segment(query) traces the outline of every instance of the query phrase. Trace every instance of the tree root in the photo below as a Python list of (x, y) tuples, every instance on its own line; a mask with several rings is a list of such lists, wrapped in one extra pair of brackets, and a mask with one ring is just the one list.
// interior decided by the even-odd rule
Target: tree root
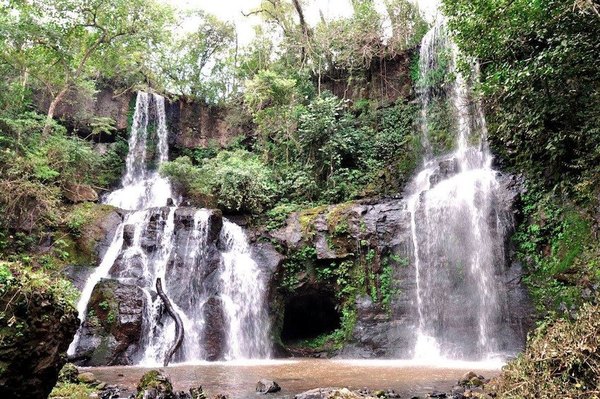
[(161, 279), (157, 277), (156, 284), (156, 289), (159, 296), (164, 303), (167, 313), (174, 319), (176, 328), (176, 336), (172, 346), (170, 348), (166, 355), (163, 363), (165, 367), (170, 363), (172, 357), (181, 345), (183, 341), (184, 335), (183, 323), (180, 317), (173, 307), (171, 302), (163, 290), (162, 285)]

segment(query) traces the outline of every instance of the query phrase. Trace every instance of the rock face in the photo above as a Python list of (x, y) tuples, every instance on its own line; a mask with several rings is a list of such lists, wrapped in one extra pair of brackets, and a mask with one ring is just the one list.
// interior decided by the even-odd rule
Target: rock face
[(205, 148), (212, 144), (217, 144), (221, 146), (225, 146), (231, 143), (234, 138), (241, 135), (245, 135), (245, 130), (240, 127), (233, 126), (227, 121), (231, 111), (216, 106), (212, 106), (200, 101), (190, 101), (187, 99), (183, 98), (176, 102), (168, 104), (166, 109), (167, 115), (171, 129), (175, 133), (172, 138), (172, 144), (177, 147), (182, 148)]
[(79, 345), (74, 356), (78, 364), (84, 364), (89, 366), (110, 365), (120, 365), (131, 364), (133, 357), (136, 353), (142, 331), (143, 317), (146, 297), (143, 291), (137, 286), (123, 284), (115, 280), (102, 280), (94, 289), (88, 307), (88, 314), (82, 328)]
[[(272, 238), (278, 241), (288, 256), (279, 284), (281, 289), (275, 292), (272, 301), (279, 304), (278, 312), (283, 313), (283, 321), (278, 324), (284, 343), (289, 336), (296, 336), (287, 329), (298, 330), (309, 321), (303, 314), (309, 313), (316, 324), (318, 309), (324, 309), (323, 302), (328, 295), (334, 302), (332, 307), (352, 309), (356, 317), (352, 332), (336, 356), (351, 358), (410, 358), (416, 343), (415, 329), (418, 324), (416, 281), (412, 250), (411, 216), (403, 199), (390, 199), (375, 201), (366, 200), (308, 210), (293, 214), (288, 219), (284, 227), (271, 233)], [(532, 308), (525, 289), (520, 283), (521, 269), (518, 264), (508, 264), (498, 279), (502, 281), (501, 289), (505, 291), (511, 313), (509, 318), (503, 321), (502, 330), (498, 332), (500, 347), (509, 352), (520, 350), (532, 323)], [(343, 286), (324, 273), (336, 274), (341, 267), (351, 267)], [(456, 172), (454, 161), (448, 160), (433, 179), (438, 179)], [(315, 294), (322, 305), (298, 306), (301, 299)], [(514, 202), (515, 190), (506, 189), (507, 198), (499, 198), (510, 206)], [(356, 290), (357, 296), (330, 295), (344, 289)], [(456, 315), (457, 322), (468, 321), (469, 314), (466, 310), (463, 315)], [(302, 338), (307, 339), (320, 332), (313, 332)], [(345, 302), (354, 297), (352, 305)], [(365, 276), (353, 280), (356, 275)], [(330, 332), (322, 329), (321, 334)], [(510, 245), (507, 239), (507, 251)]]
[[(91, 134), (91, 125), (94, 118), (109, 118), (113, 120), (116, 130), (124, 132), (128, 127), (128, 116), (130, 105), (134, 98), (134, 93), (130, 92), (118, 93), (113, 88), (102, 88), (95, 96), (90, 96), (82, 92), (72, 91), (68, 92), (65, 98), (57, 107), (55, 113), (55, 117), (64, 121), (70, 129), (75, 130), (80, 132), (82, 136), (87, 136)], [(41, 93), (34, 97), (34, 103), (39, 112), (46, 113), (51, 100), (47, 95)], [(98, 141), (112, 141), (112, 137), (101, 134), (93, 138)]]
[(6, 312), (0, 323), (0, 385), (0, 397), (19, 399), (46, 399), (56, 383), (61, 368), (66, 362), (66, 351), (77, 329), (78, 323), (75, 309), (64, 303), (64, 298), (58, 298), (49, 293), (30, 292), (26, 296), (20, 291), (9, 289), (0, 296), (0, 307)]
[(363, 80), (352, 79), (351, 75), (345, 71), (338, 70), (331, 73), (327, 76), (322, 77), (320, 83), (322, 88), (330, 91), (340, 98), (353, 100), (357, 100), (366, 98), (378, 100), (383, 104), (387, 104), (392, 103), (401, 97), (408, 98), (413, 90), (413, 84), (411, 81), (410, 67), (411, 51), (395, 55), (392, 59), (374, 59), (369, 69), (365, 71)]

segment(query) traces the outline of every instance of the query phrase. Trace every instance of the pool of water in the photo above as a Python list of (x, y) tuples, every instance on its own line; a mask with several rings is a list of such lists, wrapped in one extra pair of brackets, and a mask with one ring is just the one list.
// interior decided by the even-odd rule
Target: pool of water
[[(465, 372), (472, 371), (489, 378), (497, 375), (502, 364), (498, 362), (447, 362), (441, 361), (434, 364), (420, 363), (412, 361), (299, 359), (291, 360), (221, 362), (211, 362), (196, 364), (182, 364), (159, 368), (171, 378), (175, 391), (187, 390), (192, 387), (202, 386), (209, 397), (219, 394), (227, 394), (231, 398), (256, 398), (255, 387), (258, 380), (263, 378), (275, 380), (283, 389), (278, 393), (269, 395), (268, 398), (293, 398), (295, 394), (319, 387), (347, 387), (351, 389), (392, 389), (404, 397), (414, 395), (424, 395), (433, 391), (448, 391)], [(93, 372), (99, 380), (127, 388), (133, 392), (142, 375), (151, 368), (134, 366), (122, 367), (98, 367), (85, 369)]]

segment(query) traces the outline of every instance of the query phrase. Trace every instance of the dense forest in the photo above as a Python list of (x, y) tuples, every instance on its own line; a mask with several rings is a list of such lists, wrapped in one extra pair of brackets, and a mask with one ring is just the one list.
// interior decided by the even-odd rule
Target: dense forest
[[(95, 113), (90, 105), (105, 91), (118, 100), (139, 91), (160, 93), (173, 103), (196, 104), (221, 116), (227, 139), (171, 146), (170, 159), (160, 169), (187, 203), (245, 217), (247, 224), (267, 235), (285, 225), (288, 215), (297, 212), (307, 235), (317, 215), (327, 212), (328, 228), (336, 240), (348, 232), (342, 215), (348, 204), (398, 197), (421, 164), (424, 152), (418, 126), (420, 113), (417, 97), (421, 86), (434, 84), (443, 89), (454, 77), (441, 56), (437, 72), (423, 78), (419, 72), (419, 44), (431, 25), (412, 1), (384, 0), (385, 16), (372, 0), (352, 0), (352, 16), (308, 22), (303, 0), (265, 0), (247, 15), (259, 19), (252, 42), (241, 47), (235, 26), (201, 10), (181, 11), (156, 0), (36, 0), (0, 2), (0, 374), (10, 374), (16, 346), (24, 348), (40, 333), (30, 315), (43, 315), (50, 301), (60, 322), (72, 327), (78, 292), (65, 278), (67, 266), (98, 263), (94, 248), (103, 231), (96, 224), (112, 209), (98, 200), (118, 185), (126, 164), (128, 129), (113, 118)], [(458, 69), (475, 83), (475, 97), (482, 103), (487, 123), (487, 137), (497, 169), (513, 176), (519, 190), (511, 248), (525, 271), (523, 279), (534, 305), (538, 322), (524, 353), (506, 367), (494, 388), (499, 397), (596, 397), (600, 391), (600, 360), (597, 295), (600, 273), (600, 5), (592, 0), (443, 0), (442, 9), (461, 56)], [(389, 264), (403, 264), (403, 259), (386, 259), (366, 244), (356, 262), (341, 261), (316, 272), (339, 288), (342, 319), (338, 330), (306, 346), (336, 346), (347, 338), (356, 321), (353, 299), (363, 291), (386, 306), (394, 292)], [(448, 134), (448, 111), (443, 104), (432, 103), (430, 134), (434, 154), (449, 152), (455, 139)], [(291, 291), (300, 263), (317, 257), (311, 247), (286, 253), (281, 289)], [(87, 390), (65, 382), (62, 395)], [(132, 106), (127, 99), (127, 125), (131, 125)], [(71, 327), (65, 327), (63, 333), (68, 344)], [(181, 21), (193, 21), (194, 29)]]

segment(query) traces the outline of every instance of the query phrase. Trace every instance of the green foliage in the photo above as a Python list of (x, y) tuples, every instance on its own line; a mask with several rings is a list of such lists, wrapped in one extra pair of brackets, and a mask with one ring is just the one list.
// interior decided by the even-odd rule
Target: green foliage
[(397, 291), (394, 286), (394, 271), (393, 267), (388, 264), (384, 264), (382, 272), (380, 276), (380, 282), (381, 302), (384, 307), (389, 310), (390, 308), (391, 302), (397, 293)]
[(300, 210), (302, 206), (292, 203), (284, 203), (282, 202), (268, 211), (266, 214), (267, 221), (265, 227), (271, 231), (276, 230), (284, 226), (288, 216), (292, 213)]
[(193, 198), (198, 198), (210, 196), (216, 199), (218, 206), (226, 211), (260, 213), (270, 205), (276, 193), (276, 186), (270, 169), (262, 163), (256, 155), (244, 150), (237, 150), (233, 151), (220, 151), (216, 157), (204, 160), (200, 167), (194, 166), (188, 157), (181, 157), (172, 162), (168, 162), (162, 165), (161, 173), (172, 178), (179, 185)]
[(60, 383), (55, 386), (49, 396), (51, 398), (78, 399), (88, 399), (91, 394), (95, 392), (95, 389), (85, 384), (69, 382), (64, 383)]
[(418, 155), (415, 150), (417, 144), (413, 128), (416, 112), (415, 107), (400, 99), (393, 107), (375, 109), (367, 102), (357, 104), (353, 110), (347, 104), (331, 94), (326, 93), (311, 100), (305, 105), (279, 105), (265, 108), (254, 114), (259, 132), (263, 132), (256, 146), (270, 164), (279, 182), (281, 197), (296, 203), (340, 202), (377, 193), (397, 192), (400, 186), (414, 170)]
[(570, 0), (528, 1), (481, 1), (459, 0), (444, 2), (446, 14), (450, 17), (450, 25), (458, 45), (469, 56), (476, 57), (481, 63), (481, 90), (486, 101), (490, 143), (494, 151), (506, 165), (517, 171), (525, 171), (531, 179), (540, 180), (550, 191), (556, 187), (579, 203), (589, 203), (597, 198), (600, 158), (600, 75), (599, 62), (600, 26), (593, 2), (574, 2)]
[(533, 298), (539, 311), (548, 314), (562, 314), (576, 310), (586, 297), (583, 292), (596, 282), (600, 276), (600, 269), (595, 257), (600, 248), (593, 238), (590, 222), (571, 205), (558, 203), (554, 196), (534, 187), (530, 187), (522, 197), (523, 204), (522, 209), (524, 220), (519, 226), (513, 238), (517, 246), (517, 255), (529, 269), (524, 281), (529, 285)]
[(232, 23), (221, 21), (214, 16), (198, 9), (184, 12), (181, 18), (193, 19), (197, 24), (196, 30), (180, 32), (174, 39), (171, 45), (160, 47), (159, 77), (164, 80), (163, 85), (170, 89), (175, 89), (176, 94), (198, 98), (210, 103), (216, 103), (226, 97), (232, 73), (226, 70), (229, 66), (228, 57), (235, 39), (235, 31)]
[(0, 208), (4, 211), (0, 221), (4, 227), (20, 230), (31, 230), (54, 225), (61, 219), (60, 203), (63, 197), (73, 186), (86, 184), (95, 187), (102, 188), (115, 181), (121, 173), (123, 150), (118, 144), (103, 156), (93, 150), (91, 143), (76, 137), (66, 135), (63, 127), (51, 123), (51, 129), (46, 135), (42, 133), (45, 123), (45, 118), (35, 113), (26, 113), (21, 115), (10, 117), (0, 117)]

